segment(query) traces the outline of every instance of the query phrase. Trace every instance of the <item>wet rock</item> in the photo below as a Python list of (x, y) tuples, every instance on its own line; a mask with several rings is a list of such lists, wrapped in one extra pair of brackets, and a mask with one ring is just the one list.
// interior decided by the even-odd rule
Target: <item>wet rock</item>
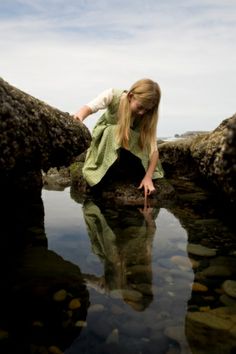
[(53, 294), (53, 300), (59, 302), (64, 301), (66, 299), (67, 295), (67, 291), (64, 289), (62, 289), (58, 291)]
[(172, 262), (177, 265), (182, 269), (184, 270), (189, 269), (193, 268), (192, 267), (192, 265), (188, 257), (176, 255), (177, 256), (172, 256), (171, 259)]
[(227, 270), (227, 272), (233, 275), (236, 275), (236, 258), (231, 256), (219, 256), (212, 259), (210, 259), (210, 267), (213, 266), (218, 266), (225, 267)]
[(234, 309), (226, 307), (222, 307), (214, 310), (210, 310), (207, 312), (188, 312), (186, 318), (186, 335), (191, 347), (197, 352), (202, 350), (203, 352), (207, 349), (207, 353), (212, 354), (219, 353), (230, 354), (236, 345), (236, 308)]
[(220, 296), (220, 300), (222, 304), (223, 303), (226, 306), (232, 307), (236, 307), (236, 299), (232, 298), (232, 297), (225, 294), (224, 294)]
[(137, 302), (135, 301), (140, 301), (142, 299), (143, 295), (139, 291), (128, 289), (122, 289), (122, 295), (124, 299), (125, 300), (132, 301)]
[[(117, 173), (114, 178), (110, 175), (104, 183), (100, 183), (95, 187), (91, 189), (86, 183), (82, 175), (83, 162), (74, 163), (70, 168), (71, 176), (71, 194), (73, 199), (80, 203), (87, 198), (102, 199), (104, 203), (109, 204), (137, 206), (144, 206), (144, 195), (143, 190), (137, 189), (141, 179), (133, 181), (121, 178), (117, 181)], [(148, 205), (151, 207), (161, 202), (167, 204), (172, 202), (175, 195), (174, 187), (165, 178), (154, 180), (154, 185), (156, 189), (155, 193), (154, 193), (148, 197)]]
[(105, 308), (104, 309), (104, 305), (100, 304), (94, 304), (90, 306), (88, 310), (89, 313), (96, 312), (103, 312)]
[(63, 351), (59, 348), (56, 346), (51, 346), (48, 348), (48, 352), (51, 354), (63, 354)]
[(192, 291), (197, 292), (206, 292), (208, 291), (208, 287), (200, 283), (196, 282), (195, 281), (192, 285)]
[(71, 310), (75, 310), (81, 307), (81, 303), (80, 299), (76, 298), (75, 298), (71, 300), (68, 306), (69, 309)]
[(222, 287), (226, 294), (234, 298), (236, 298), (236, 281), (232, 280), (226, 280), (222, 285)]
[(153, 294), (152, 287), (150, 287), (150, 284), (141, 283), (139, 284), (131, 284), (132, 288), (136, 290), (145, 296), (152, 296)]
[(71, 180), (69, 168), (61, 167), (63, 168), (50, 168), (47, 172), (43, 172), (42, 174), (43, 182), (44, 189), (49, 190), (63, 191), (65, 188), (70, 186), (71, 184)]
[(232, 273), (231, 269), (226, 266), (220, 265), (213, 265), (208, 267), (201, 272), (202, 275), (206, 277), (222, 277), (226, 278), (231, 276), (232, 274)]
[[(15, 183), (19, 190), (24, 185), (26, 190), (35, 189), (36, 183), (35, 174), (39, 174), (42, 185), (42, 179), (41, 170), (47, 171), (51, 167), (67, 166), (72, 163), (75, 157), (83, 152), (88, 146), (91, 140), (91, 134), (85, 125), (73, 119), (69, 114), (56, 109), (20, 90), (10, 85), (0, 77), (0, 149), (1, 153), (0, 166), (0, 182), (6, 184)], [(25, 184), (22, 183), (25, 179)]]
[(188, 176), (192, 178), (202, 177), (208, 184), (217, 189), (220, 194), (225, 196), (225, 199), (234, 203), (236, 199), (236, 187), (235, 183), (236, 175), (236, 114), (231, 117), (224, 120), (213, 132), (200, 134), (191, 138), (181, 139), (160, 144), (159, 148), (160, 156), (162, 161), (163, 167), (166, 172), (167, 176), (174, 175)]
[(107, 344), (113, 343), (117, 343), (118, 345), (119, 341), (119, 332), (117, 328), (115, 330), (114, 328), (107, 338), (106, 341)]
[(76, 327), (80, 327), (83, 328), (87, 327), (87, 322), (85, 321), (77, 321), (75, 324)]
[(187, 246), (187, 252), (194, 255), (206, 257), (212, 257), (216, 255), (216, 251), (215, 249), (211, 249), (207, 247), (203, 246), (199, 244), (193, 244), (189, 243)]

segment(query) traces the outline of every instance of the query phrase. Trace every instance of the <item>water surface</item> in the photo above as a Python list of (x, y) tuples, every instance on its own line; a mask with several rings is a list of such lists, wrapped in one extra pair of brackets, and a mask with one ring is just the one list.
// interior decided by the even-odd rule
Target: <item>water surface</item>
[[(14, 232), (14, 242), (6, 242), (2, 251), (2, 263), (5, 267), (1, 288), (0, 353), (43, 353), (63, 353), (67, 354), (88, 353), (148, 353), (169, 354), (186, 353), (203, 354), (234, 353), (236, 348), (235, 329), (236, 300), (233, 292), (236, 267), (236, 253), (234, 231), (213, 207), (208, 194), (187, 181), (176, 202), (147, 209), (127, 206), (107, 206), (98, 201), (88, 200), (78, 203), (68, 187), (63, 191), (42, 190), (42, 200), (29, 205), (25, 203), (16, 203), (17, 211), (12, 216), (13, 222), (5, 220), (3, 231), (8, 236)], [(24, 243), (16, 242), (16, 234), (20, 237), (24, 236)]]

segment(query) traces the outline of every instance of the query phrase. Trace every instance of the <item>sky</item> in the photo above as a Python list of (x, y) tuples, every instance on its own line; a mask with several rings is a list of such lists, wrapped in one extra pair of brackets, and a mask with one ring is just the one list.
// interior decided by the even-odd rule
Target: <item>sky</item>
[[(108, 88), (128, 89), (136, 81), (142, 78), (150, 78), (159, 83), (162, 91), (158, 128), (158, 137), (165, 137), (192, 131), (212, 131), (225, 119), (236, 113), (236, 0), (92, 0), (0, 0), (0, 76), (9, 83), (54, 107), (72, 114), (102, 91)], [(100, 112), (85, 119), (85, 123), (91, 131), (99, 116)]]

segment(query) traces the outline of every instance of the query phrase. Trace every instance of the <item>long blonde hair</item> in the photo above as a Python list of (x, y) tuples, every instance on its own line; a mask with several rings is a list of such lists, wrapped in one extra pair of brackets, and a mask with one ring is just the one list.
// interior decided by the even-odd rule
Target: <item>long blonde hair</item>
[(142, 150), (146, 148), (150, 151), (151, 150), (151, 146), (155, 145), (157, 139), (156, 135), (156, 131), (158, 119), (158, 109), (161, 96), (161, 91), (159, 85), (155, 82), (149, 79), (141, 79), (134, 83), (131, 87), (127, 94), (121, 97), (118, 112), (117, 139), (118, 143), (123, 147), (127, 149), (129, 148), (130, 127), (131, 123), (131, 112), (129, 99), (129, 95), (132, 94), (134, 98), (138, 100), (140, 103), (147, 111), (141, 118), (140, 127), (139, 145)]

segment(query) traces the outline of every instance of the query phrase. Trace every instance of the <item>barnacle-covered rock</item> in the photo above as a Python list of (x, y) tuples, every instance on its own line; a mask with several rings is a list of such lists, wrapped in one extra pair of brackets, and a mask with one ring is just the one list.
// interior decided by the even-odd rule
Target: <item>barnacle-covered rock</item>
[(37, 195), (40, 191), (42, 186), (42, 181), (41, 170), (46, 171), (51, 167), (68, 166), (76, 156), (83, 152), (89, 145), (91, 138), (90, 132), (85, 125), (78, 121), (76, 121), (68, 114), (48, 105), (47, 104), (12, 86), (0, 78), (0, 183), (3, 190), (7, 190), (10, 185), (16, 191), (21, 191), (24, 196), (26, 192), (31, 193), (33, 190)]
[(190, 177), (194, 179), (200, 178), (207, 182), (209, 186), (213, 187), (230, 202), (235, 202), (236, 198), (236, 114), (230, 118), (226, 119), (212, 132), (200, 134), (186, 139), (178, 139), (174, 141), (167, 142), (160, 144), (159, 149), (162, 162), (165, 172), (168, 177), (177, 176), (183, 176)]
[(75, 156), (79, 155), (88, 147), (91, 137), (87, 127), (80, 122), (75, 120), (68, 114), (48, 105), (47, 104), (12, 86), (0, 78), (0, 173), (6, 173), (15, 168), (23, 170), (28, 169), (32, 170), (37, 169), (41, 169), (46, 170), (51, 167), (56, 167), (69, 165)]

